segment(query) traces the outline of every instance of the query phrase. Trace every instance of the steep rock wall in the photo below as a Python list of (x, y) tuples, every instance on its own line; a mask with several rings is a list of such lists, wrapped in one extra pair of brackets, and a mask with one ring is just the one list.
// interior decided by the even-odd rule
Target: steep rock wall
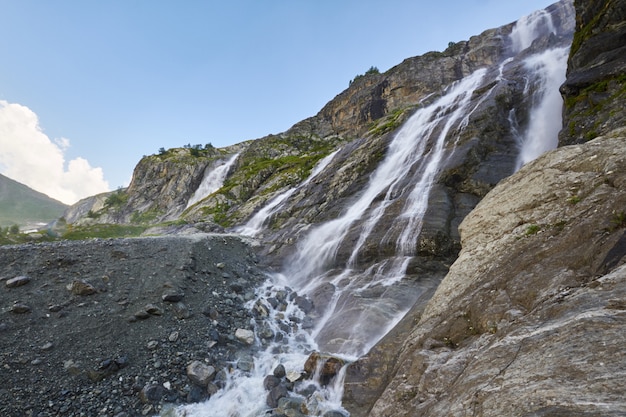
[[(589, 102), (590, 89), (578, 88), (582, 71), (593, 77), (612, 72), (623, 78), (617, 53), (607, 60), (604, 52), (619, 49), (614, 42), (594, 51), (596, 40), (611, 38), (623, 24), (624, 1), (576, 1), (578, 26), (566, 84), (562, 89), (566, 98), (565, 127), (561, 134), (561, 144), (582, 142), (598, 135), (588, 126), (602, 126), (603, 136), (583, 145), (564, 147), (542, 156), (496, 186), (461, 223), (462, 251), (432, 298), (418, 302), (405, 319), (366, 356), (349, 367), (344, 402), (352, 416), (437, 416), (566, 415), (570, 416), (619, 415), (626, 413), (626, 404), (620, 380), (624, 370), (626, 263), (624, 210), (626, 177), (626, 132), (623, 121), (623, 107), (580, 105)], [(612, 80), (606, 84), (606, 97), (620, 97), (621, 85)], [(594, 65), (581, 69), (581, 50)], [(402, 345), (399, 355), (393, 353), (396, 345)], [(584, 107), (584, 126), (579, 112)]]
[(584, 142), (626, 124), (626, 115), (623, 110), (626, 106), (626, 24), (626, 4), (621, 0), (576, 2), (577, 18), (577, 30), (569, 61), (567, 80), (561, 90), (566, 101), (565, 112), (565, 127), (560, 136), (560, 144), (564, 145)]

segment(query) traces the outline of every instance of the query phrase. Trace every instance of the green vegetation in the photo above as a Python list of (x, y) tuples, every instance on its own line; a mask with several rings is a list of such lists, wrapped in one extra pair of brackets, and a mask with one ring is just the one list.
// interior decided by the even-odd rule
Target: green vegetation
[(368, 132), (373, 135), (378, 136), (395, 130), (401, 126), (403, 120), (403, 116), (408, 109), (409, 108), (398, 108), (389, 113), (388, 115), (383, 118), (376, 120), (369, 129)]
[(0, 175), (0, 227), (10, 226), (14, 224), (24, 226), (28, 224), (41, 222), (46, 223), (62, 216), (67, 206), (51, 198), (3, 175)]
[(611, 221), (612, 227), (613, 225), (612, 230), (623, 229), (621, 228), (626, 228), (626, 212), (622, 211), (618, 212), (614, 212)]
[(536, 234), (541, 230), (541, 228), (540, 226), (536, 224), (532, 224), (527, 227), (526, 232), (525, 234), (528, 236)]
[(574, 205), (578, 204), (581, 200), (581, 199), (578, 195), (574, 195), (568, 199), (568, 203)]
[(378, 68), (374, 66), (372, 66), (364, 73), (366, 74), (360, 74), (355, 76), (354, 79), (350, 80), (349, 85), (352, 85), (353, 83), (370, 75), (380, 74), (380, 72)]
[(108, 238), (131, 237), (135, 237), (140, 235), (149, 227), (146, 225), (129, 225), (107, 224), (96, 224), (98, 225), (82, 226), (69, 226), (66, 232), (61, 237), (61, 239), (68, 240), (83, 240), (91, 238)]
[[(595, 121), (593, 126), (588, 126), (584, 132), (584, 139), (588, 141), (597, 137), (600, 133), (603, 125), (609, 117), (622, 116), (616, 112), (621, 112), (622, 107), (618, 104), (626, 102), (626, 74), (625, 74), (601, 80), (582, 89), (575, 95), (567, 97), (565, 101), (565, 106), (571, 113), (568, 127), (569, 135), (573, 137), (576, 136), (579, 129), (580, 118), (593, 118)], [(604, 113), (606, 117), (596, 117)], [(607, 111), (607, 107), (614, 110)], [(614, 109), (617, 105), (618, 110)]]
[(118, 190), (110, 194), (107, 198), (104, 203), (104, 207), (108, 209), (118, 209), (127, 203), (129, 197), (127, 193), (124, 189), (118, 189)]
[(153, 223), (162, 213), (157, 208), (152, 208), (144, 212), (136, 211), (132, 213), (130, 221), (134, 224), (140, 224)]

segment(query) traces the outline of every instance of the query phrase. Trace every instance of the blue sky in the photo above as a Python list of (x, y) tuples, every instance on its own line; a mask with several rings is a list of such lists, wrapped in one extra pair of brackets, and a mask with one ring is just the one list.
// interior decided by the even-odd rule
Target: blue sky
[[(83, 0), (0, 0), (0, 172), (66, 202), (128, 184), (135, 165), (143, 155), (156, 153), (159, 148), (211, 143), (219, 147), (287, 130), (293, 124), (318, 112), (328, 101), (348, 87), (349, 81), (374, 65), (383, 72), (409, 57), (447, 48), (448, 42), (464, 40), (489, 28), (500, 26), (553, 3), (549, 0), (390, 0), (386, 2), (363, 0), (254, 0), (206, 1), (119, 0), (99, 1)], [(65, 181), (63, 188), (76, 187), (62, 195), (52, 181)], [(42, 173), (34, 167), (47, 161), (55, 166)]]

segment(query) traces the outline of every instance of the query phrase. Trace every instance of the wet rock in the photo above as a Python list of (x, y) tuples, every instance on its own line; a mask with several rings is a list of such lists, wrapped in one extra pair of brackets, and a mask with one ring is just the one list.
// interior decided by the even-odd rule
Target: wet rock
[(273, 374), (274, 376), (278, 378), (283, 378), (286, 376), (286, 372), (285, 367), (281, 364), (280, 364), (274, 369)]
[(301, 296), (297, 296), (294, 301), (297, 306), (306, 314), (307, 314), (313, 310), (313, 302), (309, 299), (305, 297)]
[(303, 376), (301, 372), (293, 370), (289, 370), (286, 374), (286, 378), (288, 381), (293, 383), (294, 382), (301, 380)]
[(251, 371), (254, 367), (254, 358), (249, 354), (242, 354), (237, 362), (237, 368), (247, 372)]
[(318, 376), (320, 384), (325, 385), (329, 384), (332, 379), (337, 375), (345, 363), (342, 359), (327, 355), (322, 355), (317, 352), (313, 352), (307, 359), (304, 365), (304, 369), (309, 378), (313, 377), (319, 369), (319, 374)]
[(303, 417), (308, 414), (304, 398), (294, 397), (290, 397), (286, 396), (279, 399), (276, 411), (285, 415), (292, 417)]
[(268, 394), (266, 398), (266, 404), (271, 408), (276, 408), (280, 399), (288, 396), (289, 392), (285, 386), (281, 384), (273, 388)]
[(97, 293), (97, 290), (95, 286), (88, 282), (83, 280), (74, 280), (69, 287), (70, 292), (75, 295), (84, 296), (91, 295)]
[(6, 281), (6, 287), (10, 288), (14, 288), (22, 286), (28, 284), (31, 280), (31, 278), (27, 276), (18, 276), (13, 278)]
[(264, 388), (266, 391), (270, 391), (281, 383), (281, 379), (273, 375), (267, 375), (264, 379), (263, 384)]
[(201, 402), (205, 400), (207, 396), (207, 392), (206, 391), (203, 387), (196, 385), (192, 385), (190, 388), (186, 398), (187, 402), (194, 403), (196, 403)]
[(239, 328), (235, 332), (235, 338), (241, 342), (248, 345), (252, 345), (253, 344), (255, 339), (253, 331)]
[(192, 383), (199, 386), (203, 387), (207, 387), (209, 383), (215, 378), (216, 372), (214, 367), (201, 362), (196, 360), (190, 363), (186, 368), (187, 376)]

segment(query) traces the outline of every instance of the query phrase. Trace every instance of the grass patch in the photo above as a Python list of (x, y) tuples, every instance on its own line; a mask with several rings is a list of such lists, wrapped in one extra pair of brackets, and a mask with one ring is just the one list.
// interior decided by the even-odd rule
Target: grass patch
[(61, 239), (68, 240), (83, 240), (93, 238), (109, 238), (136, 237), (140, 235), (149, 227), (142, 225), (129, 225), (107, 224), (96, 224), (98, 225), (84, 226), (68, 226), (68, 230), (61, 236)]
[(541, 230), (541, 228), (540, 226), (536, 224), (532, 224), (527, 227), (525, 234), (528, 236), (536, 234)]

